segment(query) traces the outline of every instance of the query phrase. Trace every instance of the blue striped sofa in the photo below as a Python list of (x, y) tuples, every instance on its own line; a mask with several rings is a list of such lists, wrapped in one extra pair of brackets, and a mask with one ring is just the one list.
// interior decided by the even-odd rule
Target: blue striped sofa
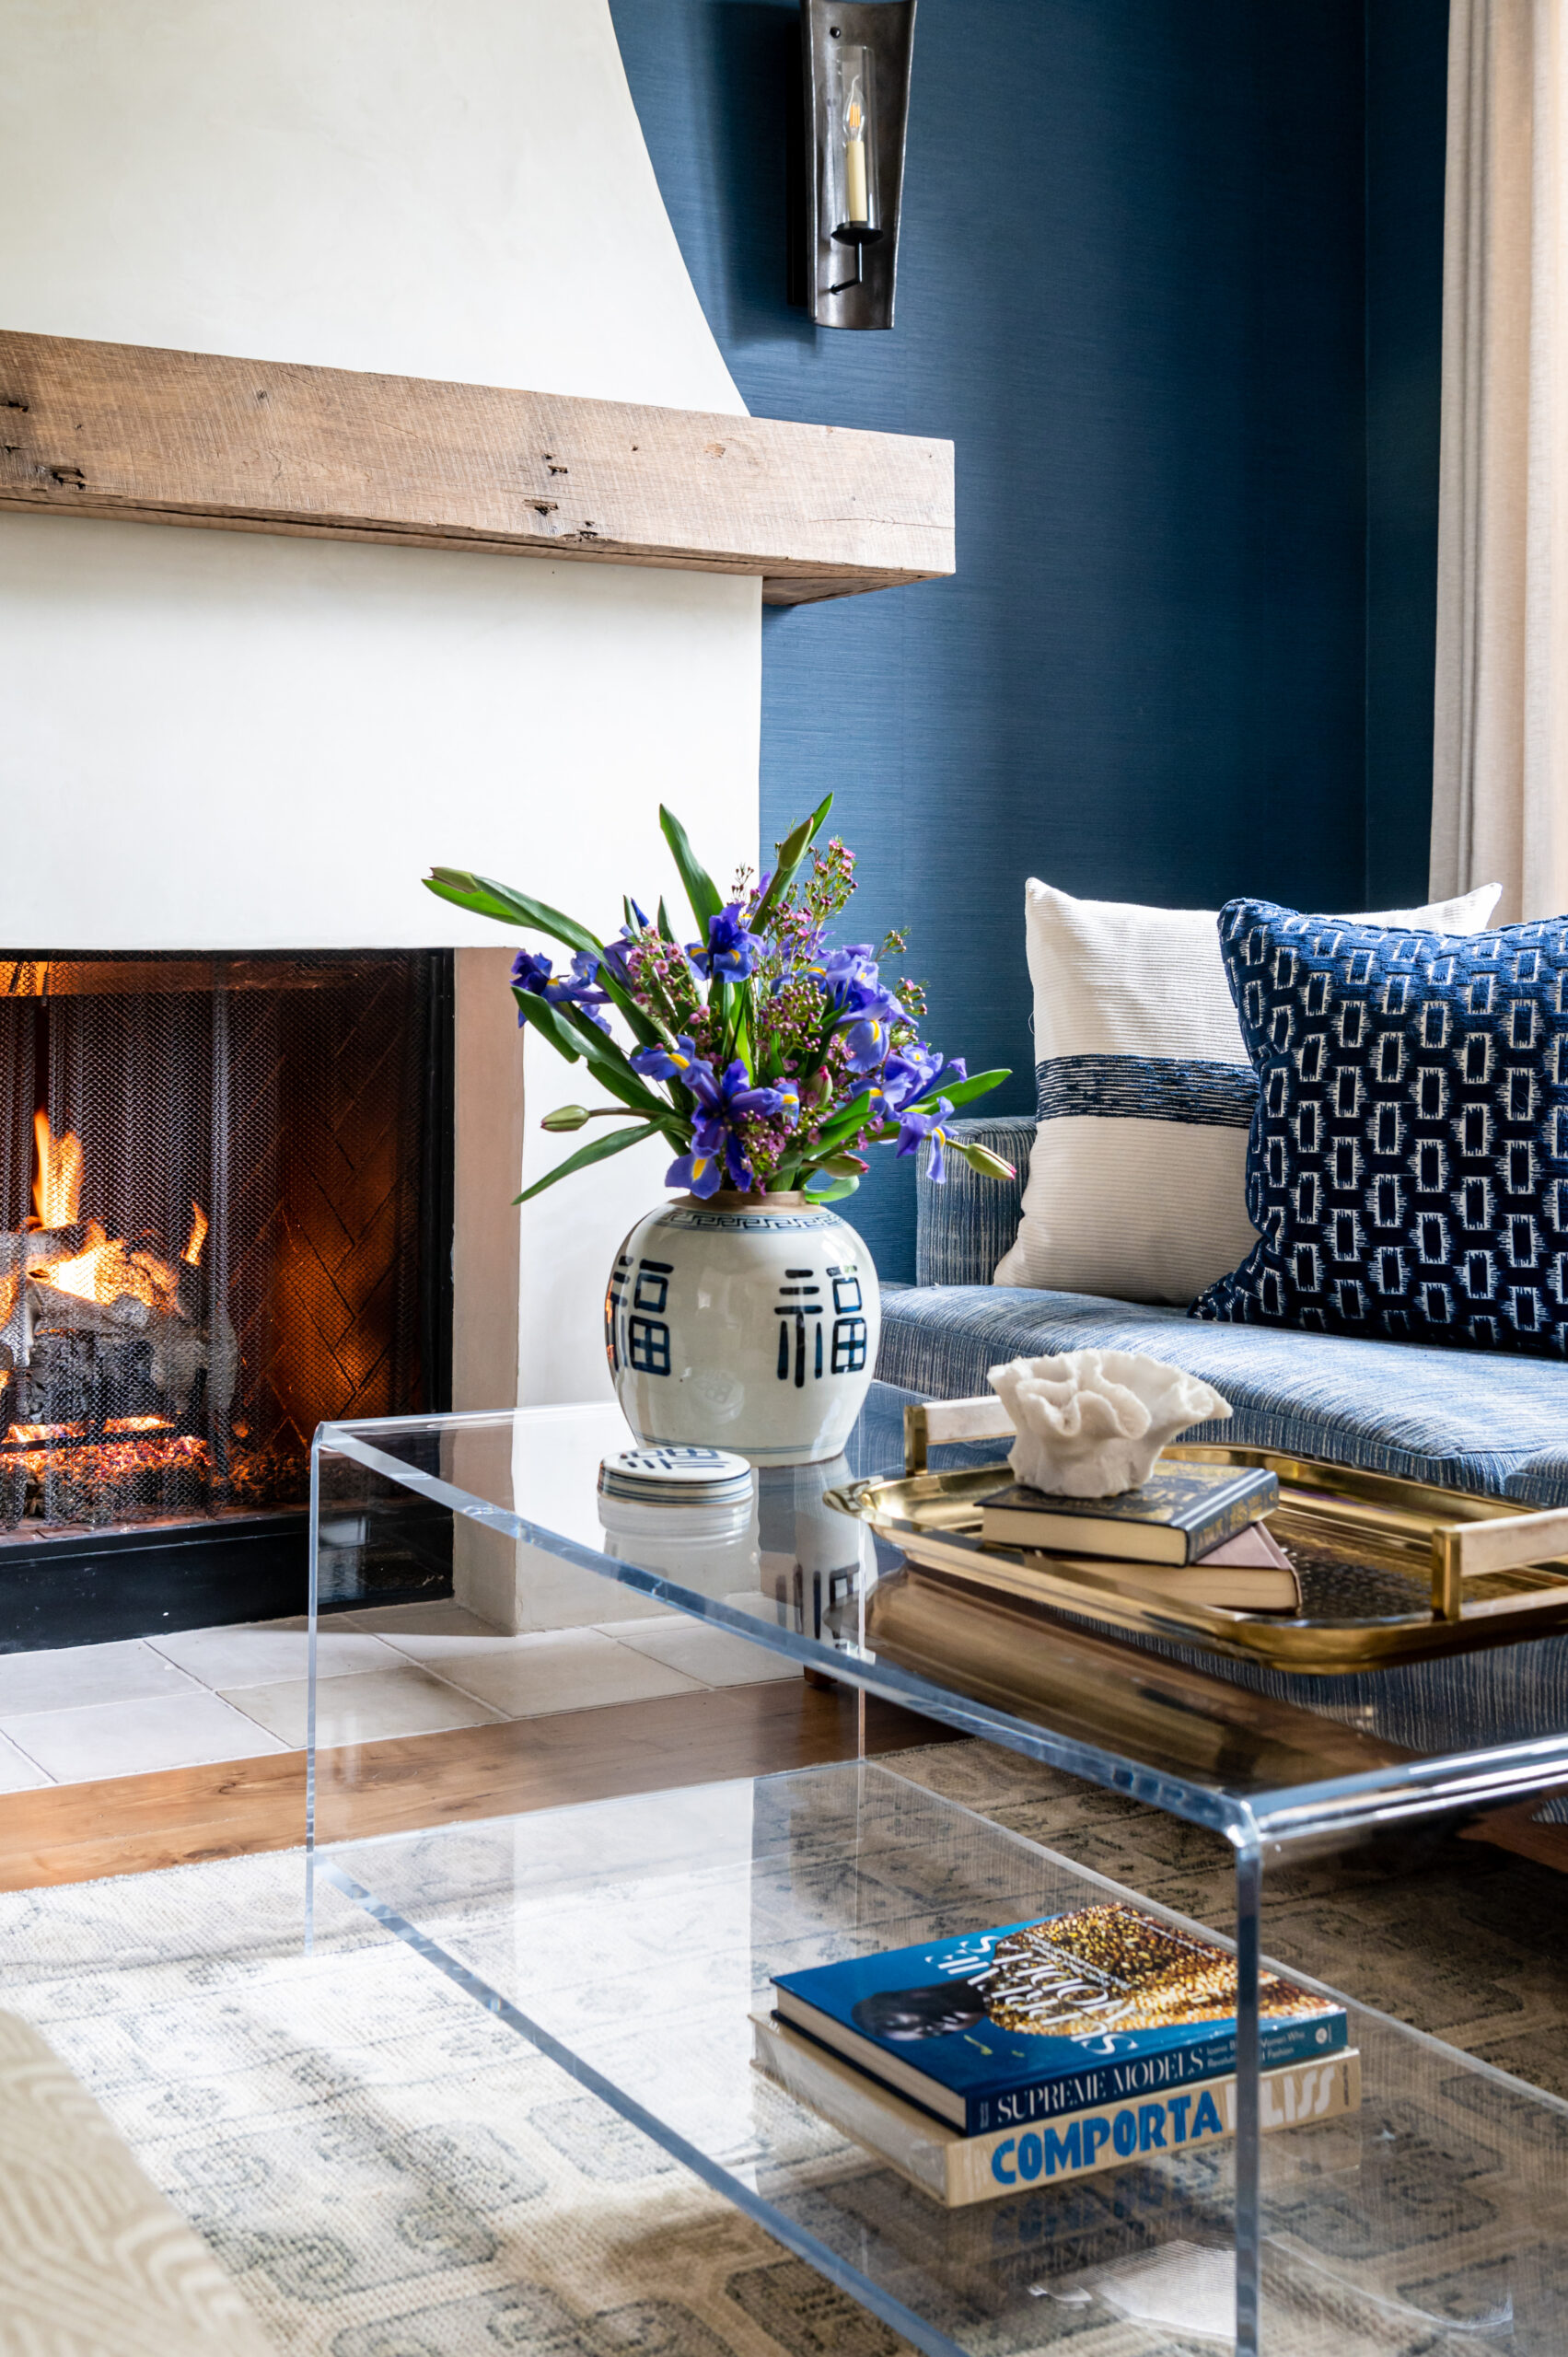
[[(1088, 1347), (1136, 1350), (1179, 1364), (1215, 1385), (1236, 1411), (1223, 1433), (1230, 1439), (1547, 1505), (1568, 1505), (1568, 1367), (1551, 1360), (1195, 1322), (1179, 1308), (1076, 1295), (994, 1286), (991, 1273), (1015, 1237), (1034, 1130), (1032, 1119), (954, 1124), (1017, 1166), (1014, 1186), (979, 1178), (952, 1155), (944, 1187), (931, 1186), (923, 1164), (920, 1173), (916, 1284), (886, 1288), (878, 1372), (885, 1380), (927, 1398), (968, 1397), (985, 1390), (987, 1369), (1000, 1361)], [(1192, 1438), (1220, 1436), (1214, 1427), (1195, 1431)]]

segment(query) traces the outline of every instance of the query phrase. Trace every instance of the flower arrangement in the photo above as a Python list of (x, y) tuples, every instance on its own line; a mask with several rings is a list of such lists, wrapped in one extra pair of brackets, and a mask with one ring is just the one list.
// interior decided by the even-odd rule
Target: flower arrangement
[[(880, 958), (903, 950), (903, 940), (830, 946), (827, 933), (855, 890), (854, 856), (839, 840), (813, 847), (833, 801), (830, 795), (779, 845), (771, 875), (739, 874), (727, 903), (695, 856), (680, 821), (661, 807), (660, 820), (702, 938), (682, 946), (660, 900), (655, 919), (628, 899), (619, 939), (606, 945), (572, 919), (522, 893), (462, 870), (434, 868), (426, 888), (455, 904), (544, 935), (572, 953), (569, 970), (556, 974), (552, 957), (524, 949), (512, 968), (518, 1013), (568, 1062), (582, 1061), (613, 1103), (560, 1108), (543, 1118), (547, 1131), (576, 1131), (598, 1118), (633, 1115), (632, 1124), (596, 1137), (517, 1198), (520, 1202), (582, 1168), (659, 1135), (677, 1150), (665, 1181), (704, 1200), (722, 1189), (749, 1194), (802, 1190), (815, 1202), (833, 1202), (853, 1193), (867, 1167), (862, 1149), (884, 1142), (908, 1155), (930, 1140), (932, 1178), (945, 1178), (945, 1149), (990, 1177), (1012, 1176), (1011, 1167), (981, 1146), (951, 1137), (944, 1126), (957, 1109), (1008, 1078), (1005, 1069), (969, 1076), (962, 1058), (945, 1059), (923, 1041), (924, 990), (902, 978), (892, 990), (881, 980)], [(621, 1016), (633, 1043), (625, 1049), (610, 1029), (610, 1011)]]

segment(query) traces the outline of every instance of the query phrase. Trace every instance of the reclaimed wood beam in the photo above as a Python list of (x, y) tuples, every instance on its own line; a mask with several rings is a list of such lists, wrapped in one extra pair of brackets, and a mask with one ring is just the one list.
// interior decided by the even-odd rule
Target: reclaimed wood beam
[(948, 441), (0, 331), (0, 509), (761, 576), (767, 603), (806, 603), (942, 576), (954, 571), (953, 447)]

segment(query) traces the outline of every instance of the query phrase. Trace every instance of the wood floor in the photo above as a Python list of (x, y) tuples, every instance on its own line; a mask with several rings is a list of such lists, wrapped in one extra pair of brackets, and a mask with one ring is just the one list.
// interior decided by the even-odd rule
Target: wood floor
[[(346, 1840), (746, 1775), (765, 1774), (854, 1757), (857, 1740), (856, 1697), (848, 1689), (794, 1681), (774, 1681), (328, 1750), (319, 1756), (318, 1830), (322, 1840)], [(0, 1796), (0, 1891), (75, 1883), (300, 1845), (305, 1835), (306, 1758), (292, 1752), (199, 1768), (61, 1786)], [(1495, 1815), (1461, 1835), (1568, 1872), (1568, 1827), (1531, 1822), (1532, 1801)], [(884, 1701), (866, 1701), (866, 1749), (872, 1756), (958, 1737), (934, 1723)]]
[[(851, 1691), (791, 1680), (726, 1689), (352, 1747), (319, 1755), (318, 1828), (321, 1840), (335, 1840), (817, 1764), (855, 1756), (857, 1699)], [(305, 1839), (306, 1761), (301, 1753), (15, 1794), (0, 1799), (0, 1890), (66, 1884), (295, 1846)], [(889, 1703), (866, 1704), (866, 1749), (878, 1754), (950, 1738), (940, 1726)]]

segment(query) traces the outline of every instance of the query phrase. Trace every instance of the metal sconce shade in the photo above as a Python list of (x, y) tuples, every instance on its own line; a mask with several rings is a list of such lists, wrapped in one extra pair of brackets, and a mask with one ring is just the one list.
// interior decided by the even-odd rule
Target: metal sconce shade
[(847, 329), (892, 328), (915, 0), (801, 0), (805, 104), (807, 305), (817, 324)]

